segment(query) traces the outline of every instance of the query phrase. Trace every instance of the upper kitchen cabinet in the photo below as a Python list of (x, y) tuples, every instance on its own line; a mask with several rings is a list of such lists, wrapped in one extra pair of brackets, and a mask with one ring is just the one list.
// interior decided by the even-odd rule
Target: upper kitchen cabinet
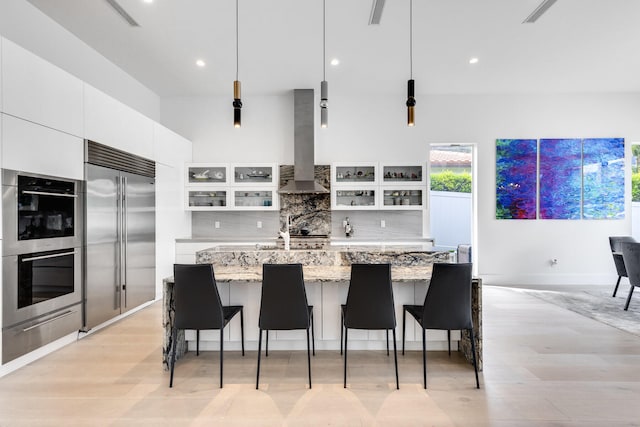
[(1, 62), (2, 72), (1, 91), (2, 99), (1, 106), (4, 113), (71, 134), (79, 137), (83, 137), (83, 82), (77, 78), (6, 39), (2, 37)]
[(182, 170), (186, 162), (191, 162), (192, 158), (192, 142), (165, 127), (157, 123), (154, 123), (154, 154), (153, 158), (156, 162)]
[(331, 198), (333, 210), (374, 210), (379, 208), (377, 197), (378, 188), (374, 186), (367, 186), (365, 187), (344, 187), (332, 188), (332, 196)]
[(378, 184), (378, 167), (376, 163), (335, 163), (331, 165), (331, 182), (337, 186), (349, 186), (367, 184)]
[(78, 137), (5, 114), (0, 114), (2, 122), (1, 128), (2, 136), (2, 168), (55, 176), (80, 180), (84, 179), (84, 152), (83, 139)]
[(154, 122), (140, 113), (116, 100), (87, 84), (84, 84), (85, 138), (149, 159), (154, 159)]
[(232, 165), (233, 183), (239, 185), (246, 185), (250, 186), (263, 185), (272, 185), (278, 183), (278, 169), (275, 163), (269, 163), (265, 164), (237, 165)]
[(210, 186), (225, 186), (231, 184), (231, 180), (229, 177), (229, 169), (228, 165), (224, 164), (196, 163), (186, 164), (185, 170), (187, 175), (185, 181), (186, 185), (191, 186), (199, 186), (203, 185)]
[(386, 185), (398, 186), (400, 184), (425, 184), (425, 165), (418, 164), (410, 165), (401, 165), (395, 164), (391, 165), (387, 164), (381, 164), (381, 184)]
[(279, 198), (277, 192), (278, 178), (277, 173), (279, 167), (274, 163), (238, 164), (233, 165), (206, 163), (192, 163), (185, 165), (186, 177), (185, 182), (187, 186), (186, 210), (279, 210)]

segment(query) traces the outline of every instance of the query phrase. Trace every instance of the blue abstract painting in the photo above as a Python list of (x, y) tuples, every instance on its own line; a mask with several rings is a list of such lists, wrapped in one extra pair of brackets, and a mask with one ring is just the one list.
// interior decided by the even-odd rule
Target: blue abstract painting
[(539, 176), (539, 218), (544, 219), (581, 219), (582, 166), (582, 139), (540, 139)]
[(496, 144), (496, 219), (536, 219), (536, 177), (537, 155), (537, 139), (497, 139)]
[(583, 219), (624, 219), (625, 200), (624, 193), (624, 138), (596, 138), (596, 139), (583, 139)]

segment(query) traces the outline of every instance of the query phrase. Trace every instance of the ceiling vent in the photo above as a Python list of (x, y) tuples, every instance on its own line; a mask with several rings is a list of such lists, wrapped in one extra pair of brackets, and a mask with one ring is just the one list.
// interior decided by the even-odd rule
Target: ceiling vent
[(369, 25), (376, 25), (380, 24), (380, 22), (384, 5), (385, 4), (385, 0), (373, 0), (372, 8), (369, 23)]
[(140, 26), (126, 11), (116, 0), (106, 0), (107, 3), (131, 26), (134, 27), (138, 27)]
[(534, 23), (558, 0), (544, 0), (522, 23)]

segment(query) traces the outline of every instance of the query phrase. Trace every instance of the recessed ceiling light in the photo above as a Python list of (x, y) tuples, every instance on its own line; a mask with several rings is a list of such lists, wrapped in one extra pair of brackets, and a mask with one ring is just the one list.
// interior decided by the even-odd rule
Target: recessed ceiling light
[(200, 67), (204, 67), (206, 64), (203, 60), (199, 59), (196, 61), (196, 65)]
[(332, 66), (336, 66), (340, 64), (340, 63), (339, 59), (335, 58), (333, 58), (330, 62), (330, 63)]
[(150, 3), (148, 4), (153, 3), (154, 0), (143, 0), (145, 4), (146, 3)]
[(469, 64), (477, 64), (479, 61), (480, 60), (476, 57), (473, 57), (469, 59)]

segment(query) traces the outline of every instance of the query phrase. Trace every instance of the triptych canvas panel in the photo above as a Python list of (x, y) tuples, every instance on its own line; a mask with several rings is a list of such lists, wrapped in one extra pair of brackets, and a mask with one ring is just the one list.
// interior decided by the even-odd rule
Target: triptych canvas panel
[(594, 138), (592, 139), (542, 139), (538, 142), (534, 139), (496, 139), (496, 219), (615, 219), (624, 218), (624, 138)]

